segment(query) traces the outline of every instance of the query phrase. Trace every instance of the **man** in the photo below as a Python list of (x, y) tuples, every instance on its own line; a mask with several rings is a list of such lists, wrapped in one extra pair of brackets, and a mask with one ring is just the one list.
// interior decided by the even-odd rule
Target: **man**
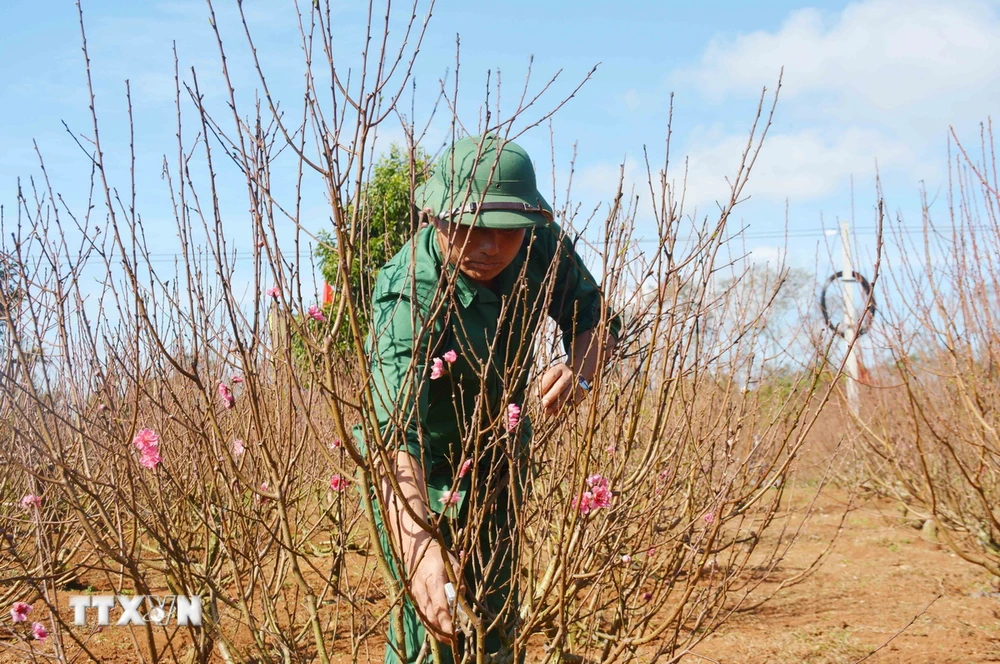
[[(403, 603), (403, 636), (390, 624), (385, 662), (431, 661), (430, 652), (439, 652), (443, 662), (458, 660), (451, 648), (509, 654), (518, 611), (514, 566), (517, 556), (516, 517), (529, 470), (531, 421), (519, 412), (527, 400), (535, 334), (546, 313), (558, 323), (569, 358), (544, 372), (537, 384), (543, 410), (552, 415), (582, 399), (591, 388), (600, 358), (610, 355), (622, 324), (609, 315), (595, 281), (554, 222), (551, 208), (537, 189), (533, 166), (523, 148), (492, 135), (460, 139), (439, 160), (430, 179), (415, 192), (416, 203), (431, 220), (379, 273), (373, 293), (372, 331), (365, 345), (371, 362), (373, 400), (385, 451), (380, 482), (378, 527), (393, 575), (406, 581), (407, 600)], [(472, 615), (478, 630), (460, 630), (455, 617)], [(450, 582), (459, 599), (445, 592)]]

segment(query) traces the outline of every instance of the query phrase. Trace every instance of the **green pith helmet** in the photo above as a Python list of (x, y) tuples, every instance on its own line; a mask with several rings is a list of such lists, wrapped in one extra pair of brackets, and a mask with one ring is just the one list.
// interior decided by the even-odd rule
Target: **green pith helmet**
[(528, 154), (514, 142), (503, 143), (498, 155), (499, 138), (493, 134), (459, 139), (438, 161), (430, 178), (415, 191), (414, 198), (417, 209), (430, 209), (436, 217), (460, 224), (502, 229), (526, 228), (545, 224), (553, 219), (551, 207), (537, 189), (534, 169)]

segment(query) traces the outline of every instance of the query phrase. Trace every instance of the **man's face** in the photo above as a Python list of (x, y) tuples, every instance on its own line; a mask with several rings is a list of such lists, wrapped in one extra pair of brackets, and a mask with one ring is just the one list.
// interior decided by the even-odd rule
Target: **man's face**
[(527, 229), (498, 229), (466, 226), (436, 219), (437, 238), (442, 254), (451, 263), (457, 266), (463, 274), (477, 282), (487, 282), (493, 279), (514, 260), (522, 244)]

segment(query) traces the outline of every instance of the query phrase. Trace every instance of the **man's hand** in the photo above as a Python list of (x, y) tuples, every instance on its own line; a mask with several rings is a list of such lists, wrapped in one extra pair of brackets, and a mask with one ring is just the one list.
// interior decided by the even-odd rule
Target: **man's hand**
[(585, 330), (577, 334), (573, 341), (570, 355), (571, 364), (560, 363), (549, 368), (542, 377), (540, 383), (542, 404), (546, 415), (554, 415), (568, 402), (575, 404), (585, 399), (586, 392), (578, 385), (578, 375), (590, 382), (597, 372), (599, 357), (603, 356), (605, 362), (613, 355), (617, 342), (613, 335), (606, 333), (603, 344), (597, 343), (594, 337), (594, 330)]
[(557, 414), (567, 401), (573, 404), (577, 403), (582, 397), (578, 388), (576, 376), (570, 367), (564, 363), (560, 363), (549, 368), (543, 375), (541, 379), (541, 395), (542, 405), (547, 415)]
[[(423, 547), (410, 578), (412, 600), (425, 625), (433, 634), (437, 640), (455, 645), (455, 628), (452, 621), (451, 612), (444, 588), (449, 581), (440, 545), (430, 538)], [(452, 568), (458, 571), (458, 561), (449, 553)]]
[[(383, 501), (387, 507), (389, 535), (394, 538), (401, 550), (403, 566), (408, 573), (408, 585), (414, 605), (422, 621), (435, 638), (455, 645), (455, 632), (444, 587), (449, 580), (441, 547), (421, 522), (427, 522), (430, 514), (427, 508), (426, 485), (423, 471), (419, 463), (407, 451), (399, 450), (394, 458), (393, 471), (401, 492), (394, 491), (387, 477), (381, 479)], [(448, 552), (453, 571), (459, 569), (458, 561)]]

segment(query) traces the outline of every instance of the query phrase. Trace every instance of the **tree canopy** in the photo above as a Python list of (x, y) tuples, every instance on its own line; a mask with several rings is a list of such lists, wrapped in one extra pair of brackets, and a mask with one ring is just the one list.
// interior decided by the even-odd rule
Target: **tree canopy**
[[(367, 324), (367, 305), (375, 278), (379, 270), (410, 238), (416, 230), (416, 211), (412, 205), (411, 190), (425, 180), (429, 174), (430, 156), (419, 147), (412, 152), (394, 142), (387, 153), (381, 156), (373, 165), (370, 178), (363, 186), (357, 199), (349, 203), (344, 217), (360, 225), (358, 248), (350, 265), (349, 284), (355, 307), (363, 324)], [(335, 289), (341, 289), (338, 262), (337, 239), (333, 233), (323, 230), (320, 235), (323, 242), (316, 251), (323, 279)]]

